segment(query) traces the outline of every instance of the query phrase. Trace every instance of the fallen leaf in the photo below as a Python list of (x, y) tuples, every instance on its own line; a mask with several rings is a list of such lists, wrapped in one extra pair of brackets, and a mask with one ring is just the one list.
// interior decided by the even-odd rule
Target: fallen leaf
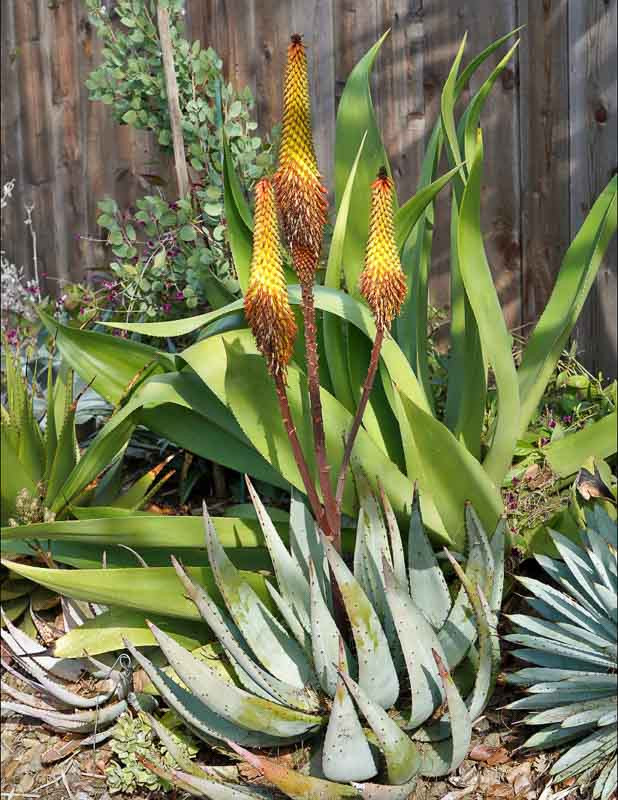
[(514, 798), (513, 788), (509, 786), (504, 784), (493, 784), (492, 786), (488, 787), (486, 795), (487, 798)]

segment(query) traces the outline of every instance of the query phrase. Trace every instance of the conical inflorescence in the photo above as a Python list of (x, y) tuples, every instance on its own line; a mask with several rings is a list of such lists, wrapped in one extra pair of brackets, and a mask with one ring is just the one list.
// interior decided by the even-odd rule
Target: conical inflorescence
[(273, 179), (284, 232), (291, 249), (295, 268), (302, 284), (311, 284), (315, 276), (327, 212), (326, 190), (322, 183), (322, 177), (318, 169), (314, 147), (311, 123), (311, 110), (306, 52), (300, 36), (293, 34), (288, 51), (284, 88), (281, 141), (279, 151), (279, 165)]
[(361, 293), (372, 310), (378, 328), (389, 329), (394, 318), (399, 314), (407, 293), (406, 278), (401, 266), (394, 230), (394, 191), (393, 182), (382, 167), (372, 187), (369, 235), (366, 250), (364, 268), (360, 276), (359, 285)]
[(252, 261), (248, 288), (244, 300), (245, 314), (259, 349), (266, 359), (271, 373), (275, 375), (284, 373), (292, 355), (294, 341), (297, 330), (293, 313), (289, 303), (283, 267), (274, 189), (271, 180), (264, 178), (257, 183), (255, 189), (255, 207)]

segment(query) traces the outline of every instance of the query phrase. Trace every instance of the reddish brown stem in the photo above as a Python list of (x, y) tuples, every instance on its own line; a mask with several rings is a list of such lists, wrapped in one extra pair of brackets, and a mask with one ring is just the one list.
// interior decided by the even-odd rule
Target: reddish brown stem
[(312, 420), (315, 450), (319, 482), (323, 500), (326, 518), (333, 533), (331, 537), (337, 552), (341, 551), (337, 520), (339, 516), (330, 480), (330, 468), (327, 457), (326, 449), (322, 407), (320, 395), (319, 366), (319, 358), (317, 344), (317, 329), (313, 290), (313, 286), (303, 282), (301, 286), (307, 368), (308, 386)]
[(283, 421), (292, 449), (315, 519), (327, 535), (332, 536), (330, 527), (313, 482), (308, 466), (304, 457), (288, 401), (284, 378), (280, 373), (273, 376)]
[[(379, 363), (380, 354), (384, 336), (384, 326), (379, 326), (377, 330), (371, 353), (369, 365), (362, 391), (361, 397), (352, 424), (345, 440), (343, 457), (338, 477), (335, 497), (336, 507), (340, 510), (344, 490), (346, 474), (349, 466), (354, 445), (373, 386)], [(339, 522), (336, 529), (340, 530)]]

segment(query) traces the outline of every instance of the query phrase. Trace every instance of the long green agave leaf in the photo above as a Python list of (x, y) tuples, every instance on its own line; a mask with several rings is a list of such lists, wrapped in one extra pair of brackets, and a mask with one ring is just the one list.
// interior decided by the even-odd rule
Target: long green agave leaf
[(494, 372), (498, 397), (498, 412), (492, 442), (483, 463), (485, 469), (496, 485), (500, 486), (510, 466), (518, 435), (519, 409), (519, 390), (512, 352), (512, 342), (506, 326), (487, 260), (482, 236), (480, 214), (481, 174), (483, 159), (483, 147), (479, 129), (475, 155), (461, 202), (458, 232), (458, 250), (461, 273), (468, 299), (474, 313), (484, 353)]
[(548, 381), (557, 363), (581, 311), (609, 245), (617, 229), (617, 201), (618, 179), (615, 175), (609, 182), (592, 207), (564, 257), (553, 291), (543, 313), (529, 339), (518, 371), (521, 405), (519, 428), (520, 434), (525, 431), (540, 401)]
[[(85, 569), (65, 570), (36, 567), (3, 559), (1, 563), (19, 575), (66, 596), (106, 605), (120, 605), (127, 608), (187, 619), (199, 619), (199, 613), (193, 604), (179, 593), (177, 577), (172, 567), (159, 567), (124, 569)], [(220, 598), (211, 570), (205, 567), (191, 567), (186, 570), (215, 598)], [(252, 572), (242, 572), (242, 577), (264, 604), (270, 605), (270, 599), (264, 585), (264, 578)]]
[(374, 61), (387, 35), (388, 30), (370, 49), (355, 66), (348, 78), (338, 105), (335, 138), (335, 192), (337, 208), (341, 204), (347, 181), (362, 139), (366, 136), (361, 158), (357, 166), (355, 184), (357, 191), (352, 194), (343, 254), (343, 267), (348, 291), (355, 297), (359, 297), (358, 280), (362, 266), (366, 241), (368, 234), (370, 195), (369, 188), (381, 166), (388, 166), (388, 160), (381, 138), (372, 102), (369, 80)]
[[(345, 355), (344, 322), (327, 314), (323, 320), (325, 353), (335, 397), (352, 413), (355, 409), (355, 399), (349, 380), (349, 375)], [(357, 170), (367, 136), (367, 130), (363, 135), (354, 161), (348, 174), (343, 194), (339, 203), (329, 253), (324, 284), (327, 288), (340, 289), (341, 285), (344, 248), (353, 189)]]
[(61, 354), (86, 383), (91, 383), (94, 390), (112, 404), (117, 405), (138, 381), (145, 378), (149, 373), (171, 371), (174, 367), (174, 362), (170, 356), (146, 345), (128, 340), (122, 340), (106, 334), (65, 326), (43, 311), (38, 312), (49, 333), (54, 337)]
[(252, 248), (252, 222), (250, 210), (242, 192), (238, 178), (234, 169), (227, 137), (223, 133), (223, 153), (224, 205), (228, 240), (242, 292), (246, 291), (248, 285)]
[[(422, 472), (418, 482), (421, 493), (432, 497), (440, 513), (444, 527), (456, 549), (460, 550), (463, 542), (463, 522), (461, 510), (466, 502), (470, 501), (478, 513), (486, 530), (493, 530), (503, 510), (503, 505), (500, 492), (480, 464), (442, 423), (423, 411), (406, 395), (400, 390), (399, 394), (417, 446), (417, 456), (422, 459)], [(425, 520), (429, 524), (425, 513)]]
[(574, 474), (590, 458), (606, 459), (616, 453), (617, 445), (618, 414), (614, 411), (601, 419), (590, 424), (575, 433), (569, 434), (543, 448), (543, 453), (553, 471), (560, 477), (567, 477)]

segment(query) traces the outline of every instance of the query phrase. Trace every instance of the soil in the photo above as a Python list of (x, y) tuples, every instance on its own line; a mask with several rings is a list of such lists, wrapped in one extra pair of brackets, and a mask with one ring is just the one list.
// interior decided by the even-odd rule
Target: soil
[[(52, 732), (41, 725), (19, 717), (11, 717), (2, 726), (1, 797), (10, 800), (120, 800), (181, 800), (187, 796), (183, 792), (153, 793), (136, 793), (130, 797), (119, 794), (111, 796), (106, 788), (104, 770), (113, 755), (108, 743), (95, 748), (79, 749), (79, 740)], [(486, 715), (477, 722), (471, 753), (455, 774), (441, 780), (420, 780), (409, 800), (489, 800), (494, 797), (509, 800), (552, 800), (556, 798), (585, 798), (577, 789), (563, 786), (549, 789), (549, 771), (553, 758), (545, 754), (531, 756), (518, 749), (523, 739), (518, 729), (512, 727), (510, 719), (499, 707), (505, 703), (505, 697), (498, 694)], [(253, 769), (240, 767), (244, 780), (261, 784), (260, 777)], [(210, 764), (207, 752), (200, 760)], [(219, 754), (214, 756), (221, 763)], [(60, 757), (63, 750), (67, 755)]]

